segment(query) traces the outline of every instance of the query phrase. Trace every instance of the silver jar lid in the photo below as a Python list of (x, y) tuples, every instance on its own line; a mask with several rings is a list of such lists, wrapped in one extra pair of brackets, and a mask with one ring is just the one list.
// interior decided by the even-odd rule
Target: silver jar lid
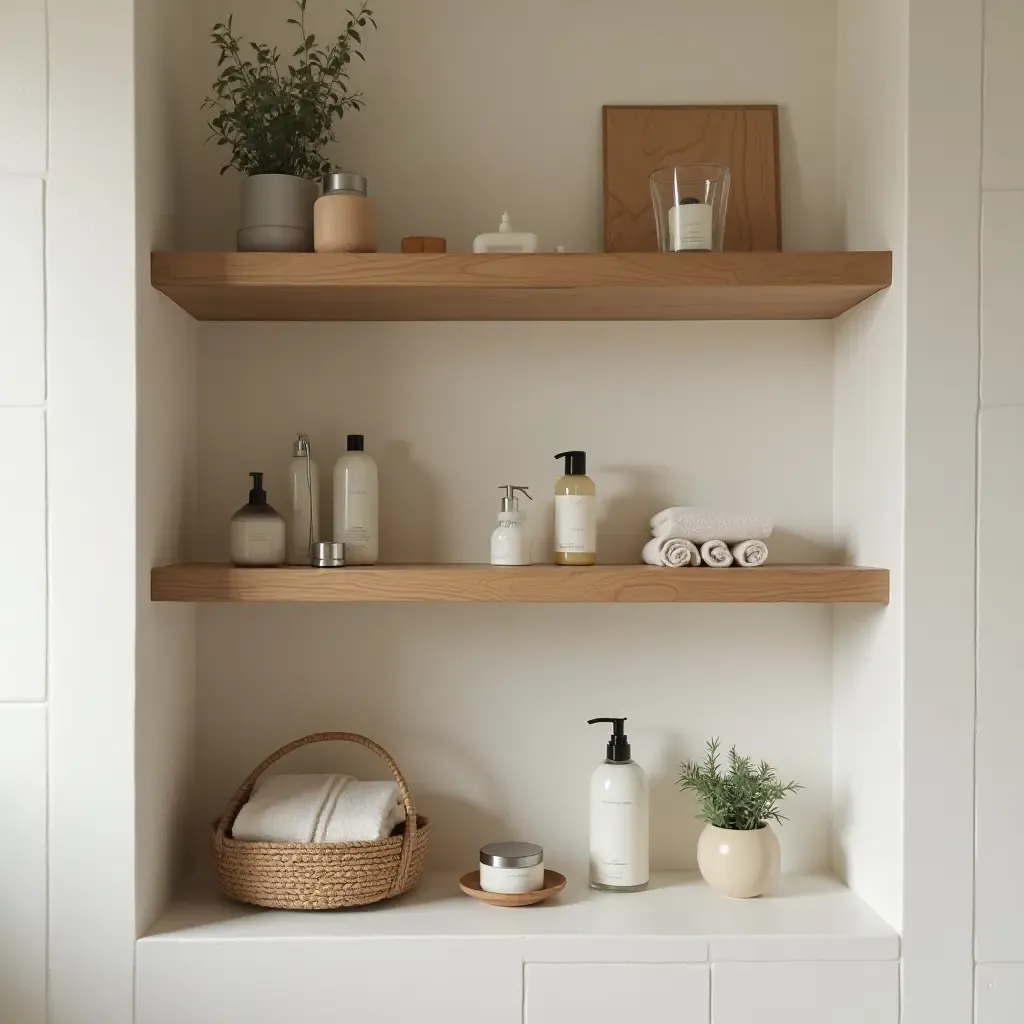
[(502, 842), (484, 845), (480, 851), (480, 864), (498, 868), (518, 868), (534, 866), (541, 864), (543, 860), (543, 848), (535, 844), (522, 842)]
[(327, 568), (345, 567), (343, 545), (339, 542), (319, 542), (314, 545), (311, 565), (314, 567)]
[(323, 194), (356, 194), (365, 196), (367, 192), (367, 178), (355, 172), (335, 171), (328, 174), (323, 178)]

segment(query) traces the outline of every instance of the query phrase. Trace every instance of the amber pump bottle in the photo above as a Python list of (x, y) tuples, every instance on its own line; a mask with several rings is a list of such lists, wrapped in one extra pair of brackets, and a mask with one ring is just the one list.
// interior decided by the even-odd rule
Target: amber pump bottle
[(568, 451), (555, 455), (557, 459), (565, 459), (565, 474), (555, 484), (555, 521), (554, 558), (556, 565), (583, 566), (596, 564), (596, 488), (594, 482), (586, 474), (586, 453), (582, 451)]

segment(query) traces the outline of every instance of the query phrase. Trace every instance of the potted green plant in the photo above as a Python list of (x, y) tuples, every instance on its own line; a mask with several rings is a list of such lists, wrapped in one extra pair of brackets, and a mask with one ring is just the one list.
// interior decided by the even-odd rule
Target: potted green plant
[(241, 224), (236, 242), (240, 251), (310, 251), (313, 247), (313, 205), (319, 195), (318, 180), (332, 169), (323, 154), (326, 146), (335, 139), (335, 122), (348, 110), (357, 110), (364, 106), (360, 92), (349, 92), (349, 67), (354, 56), (362, 60), (360, 28), (377, 25), (366, 2), (355, 12), (349, 11), (346, 27), (328, 46), (319, 45), (314, 33), (307, 33), (305, 25), (306, 0), (295, 0), (296, 16), (286, 19), (298, 35), (298, 45), (286, 60), (277, 47), (243, 41), (233, 30), (233, 16), (213, 26), (211, 41), (219, 51), (219, 73), (203, 106), (214, 111), (209, 123), (212, 141), (231, 148), (231, 157), (220, 173), (232, 166), (246, 176), (242, 185)]
[(698, 842), (697, 859), (702, 876), (714, 890), (729, 897), (748, 898), (760, 895), (772, 885), (780, 872), (780, 844), (769, 822), (785, 820), (778, 807), (785, 798), (803, 787), (795, 782), (782, 783), (772, 768), (764, 760), (755, 765), (749, 757), (740, 756), (734, 745), (728, 753), (728, 772), (721, 770), (718, 738), (707, 742), (707, 753), (702, 762), (687, 762), (680, 765), (679, 784), (681, 790), (694, 793), (699, 803), (699, 818), (706, 823)]

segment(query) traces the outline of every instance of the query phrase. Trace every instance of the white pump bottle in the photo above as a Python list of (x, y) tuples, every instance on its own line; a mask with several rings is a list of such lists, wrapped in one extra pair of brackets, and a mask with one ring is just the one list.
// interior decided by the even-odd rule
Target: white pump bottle
[(635, 892), (645, 890), (649, 883), (649, 793), (646, 773), (631, 757), (630, 745), (624, 731), (625, 718), (594, 718), (588, 724), (603, 722), (613, 724), (613, 733), (608, 742), (606, 760), (593, 772), (590, 790), (590, 886), (597, 889), (622, 892)]
[(526, 487), (515, 485), (504, 485), (498, 488), (506, 492), (501, 501), (501, 507), (497, 525), (491, 536), (491, 547), (490, 560), (492, 565), (513, 566), (531, 565), (531, 545), (524, 512), (519, 511), (519, 504), (514, 492), (520, 492), (530, 500), (533, 500)]

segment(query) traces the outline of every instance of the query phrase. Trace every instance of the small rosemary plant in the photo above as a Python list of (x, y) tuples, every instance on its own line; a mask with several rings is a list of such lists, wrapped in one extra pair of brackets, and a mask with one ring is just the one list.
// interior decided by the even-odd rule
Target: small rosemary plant
[(722, 773), (718, 738), (713, 738), (707, 744), (707, 753), (702, 762), (681, 763), (678, 783), (682, 791), (694, 792), (700, 804), (699, 818), (719, 828), (737, 830), (753, 830), (761, 828), (770, 820), (780, 822), (785, 819), (778, 808), (785, 797), (804, 787), (795, 782), (782, 783), (768, 764), (762, 760), (756, 767), (751, 758), (739, 756), (734, 745), (728, 753), (728, 773)]
[(365, 1), (356, 12), (349, 11), (346, 27), (329, 45), (318, 45), (315, 34), (305, 31), (306, 0), (295, 0), (296, 16), (286, 20), (298, 33), (298, 45), (283, 65), (279, 48), (251, 42), (245, 48), (233, 29), (233, 16), (213, 27), (210, 41), (219, 49), (218, 76), (214, 83), (214, 95), (206, 98), (202, 107), (215, 111), (208, 125), (218, 145), (231, 147), (232, 156), (220, 173), (232, 166), (247, 175), (275, 173), (316, 179), (331, 171), (331, 164), (322, 156), (326, 145), (335, 140), (334, 124), (348, 109), (357, 110), (363, 106), (361, 93), (348, 91), (349, 66), (353, 56), (363, 60), (360, 29), (377, 23)]

